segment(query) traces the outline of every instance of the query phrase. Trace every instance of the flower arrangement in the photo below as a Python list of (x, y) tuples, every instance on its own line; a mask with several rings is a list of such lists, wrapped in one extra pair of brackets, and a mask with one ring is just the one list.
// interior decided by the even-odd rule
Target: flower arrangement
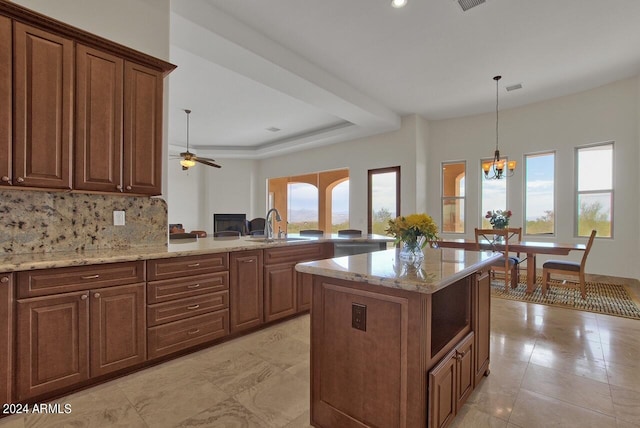
[(424, 242), (421, 243), (420, 248), (423, 248), (427, 243), (437, 240), (438, 227), (431, 217), (425, 214), (413, 214), (406, 216), (400, 216), (389, 221), (388, 227), (385, 231), (387, 234), (395, 236), (395, 243), (403, 242), (406, 244), (417, 244), (420, 237), (424, 237)]
[(497, 210), (493, 211), (487, 211), (485, 218), (489, 219), (490, 222), (494, 229), (503, 229), (507, 228), (509, 224), (509, 220), (512, 215), (511, 210)]

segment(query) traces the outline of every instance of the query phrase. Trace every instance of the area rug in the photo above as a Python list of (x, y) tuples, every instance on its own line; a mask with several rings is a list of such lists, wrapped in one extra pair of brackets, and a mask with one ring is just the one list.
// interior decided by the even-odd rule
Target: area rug
[(522, 277), (518, 287), (505, 292), (504, 280), (500, 277), (492, 281), (492, 296), (500, 298), (560, 307), (604, 314), (635, 319), (640, 319), (640, 303), (634, 298), (632, 292), (622, 285), (598, 282), (586, 282), (586, 299), (582, 299), (580, 290), (564, 287), (556, 287), (551, 284), (547, 291), (547, 296), (542, 296), (541, 284), (542, 278), (538, 276), (534, 293), (526, 294), (526, 278)]

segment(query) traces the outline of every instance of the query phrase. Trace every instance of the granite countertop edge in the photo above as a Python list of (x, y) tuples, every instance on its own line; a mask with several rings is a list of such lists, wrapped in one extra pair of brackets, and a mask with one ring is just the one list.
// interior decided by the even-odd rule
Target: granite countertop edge
[(194, 256), (219, 253), (302, 245), (311, 243), (334, 242), (392, 242), (393, 238), (377, 235), (369, 235), (353, 237), (340, 237), (328, 235), (324, 237), (303, 237), (293, 241), (277, 240), (266, 242), (264, 240), (246, 237), (234, 238), (204, 238), (188, 240), (169, 240), (169, 244), (150, 246), (138, 246), (57, 252), (43, 253), (25, 253), (21, 254), (5, 253), (0, 256), (0, 272), (13, 272), (64, 267), (68, 267), (112, 263), (169, 258), (185, 256)]

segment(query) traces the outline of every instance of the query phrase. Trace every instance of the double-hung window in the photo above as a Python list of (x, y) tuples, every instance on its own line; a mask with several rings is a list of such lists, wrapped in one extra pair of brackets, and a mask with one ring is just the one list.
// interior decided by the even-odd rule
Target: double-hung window
[(528, 235), (551, 235), (555, 233), (555, 155), (554, 152), (525, 155), (525, 228), (524, 233)]
[(463, 160), (462, 162), (446, 162), (442, 164), (442, 229), (443, 233), (465, 233), (465, 186), (466, 164)]
[(577, 236), (588, 237), (593, 229), (597, 230), (597, 237), (612, 237), (613, 221), (613, 152), (614, 146), (613, 142), (604, 143), (576, 148), (577, 179), (576, 206), (576, 229)]

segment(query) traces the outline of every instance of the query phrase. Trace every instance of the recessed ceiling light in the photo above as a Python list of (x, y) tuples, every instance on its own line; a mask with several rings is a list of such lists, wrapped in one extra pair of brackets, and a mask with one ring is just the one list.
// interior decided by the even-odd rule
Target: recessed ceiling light
[(401, 8), (407, 5), (407, 0), (392, 0), (391, 2), (391, 6), (395, 8)]

